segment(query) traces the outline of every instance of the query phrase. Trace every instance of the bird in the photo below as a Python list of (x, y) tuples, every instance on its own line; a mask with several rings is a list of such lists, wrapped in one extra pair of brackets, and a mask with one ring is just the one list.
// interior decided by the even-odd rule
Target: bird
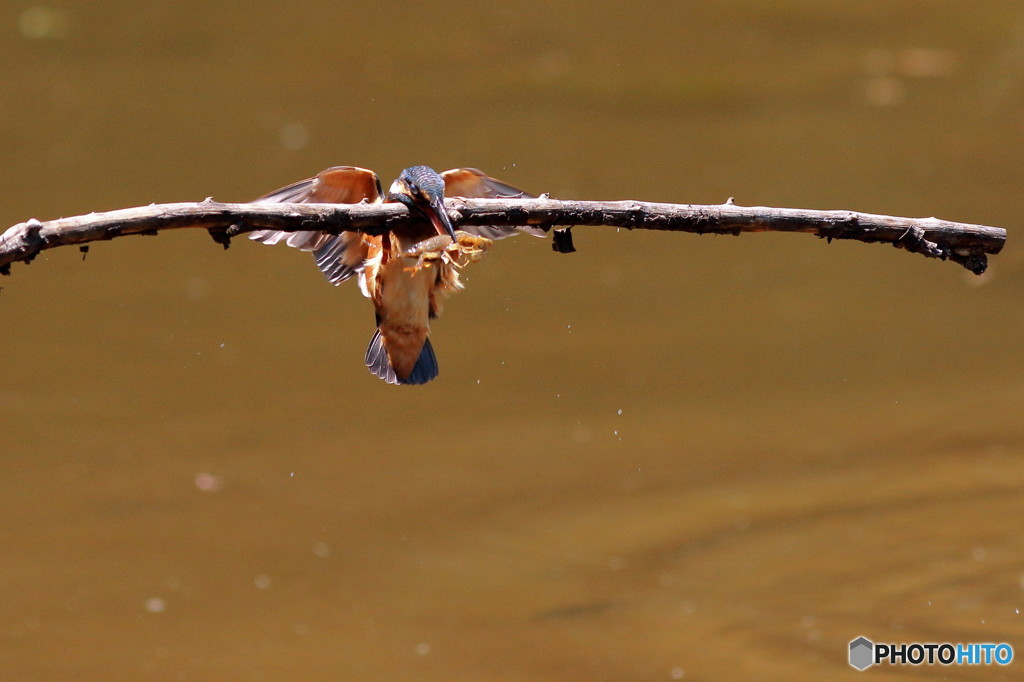
[(444, 298), (462, 288), (458, 270), (481, 257), (492, 241), (524, 232), (543, 237), (540, 227), (466, 226), (456, 232), (444, 205), (444, 197), (487, 198), (533, 198), (530, 194), (472, 168), (456, 168), (439, 173), (423, 165), (404, 168), (385, 195), (376, 172), (355, 166), (336, 166), (260, 197), (254, 203), (401, 203), (422, 220), (379, 237), (357, 232), (330, 233), (316, 230), (291, 232), (260, 230), (251, 232), (248, 238), (271, 246), (282, 241), (289, 246), (312, 253), (316, 264), (330, 283), (337, 285), (357, 275), (360, 291), (374, 304), (376, 327), (363, 360), (371, 373), (390, 384), (405, 385), (424, 384), (439, 376), (438, 362), (429, 338), (431, 320), (441, 315)]

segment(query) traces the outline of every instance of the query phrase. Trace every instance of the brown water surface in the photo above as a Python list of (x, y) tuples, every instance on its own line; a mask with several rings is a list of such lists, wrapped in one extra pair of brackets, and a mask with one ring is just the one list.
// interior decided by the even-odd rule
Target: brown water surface
[[(373, 328), (370, 307), (353, 286), (328, 287), (304, 254), (239, 241), (226, 253), (199, 232), (95, 244), (84, 261), (76, 249), (54, 249), (0, 283), (2, 343), (0, 516), (0, 680), (495, 680), (850, 679), (848, 641), (1009, 642), (1024, 654), (1024, 322), (1024, 262), (1014, 240), (1024, 205), (1024, 10), (1019, 3), (820, 2), (474, 3), (207, 3), (147, 1), (13, 5), (1, 11), (2, 224), (162, 201), (248, 199), (337, 163), (371, 167), (389, 179), (405, 165), (475, 166), (534, 192), (566, 197), (841, 208), (1008, 226), (1011, 243), (983, 278), (889, 248), (768, 234), (734, 238), (576, 230), (577, 255), (553, 255), (546, 240), (505, 240), (465, 273), (468, 285), (434, 327), (442, 377), (426, 387), (392, 388), (369, 376), (360, 359)], [(1009, 679), (1022, 664), (1007, 667), (891, 668), (866, 675)]]

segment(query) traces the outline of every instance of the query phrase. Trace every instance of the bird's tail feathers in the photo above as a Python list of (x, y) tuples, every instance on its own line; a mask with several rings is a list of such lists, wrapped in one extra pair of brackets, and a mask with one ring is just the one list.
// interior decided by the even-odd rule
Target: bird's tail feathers
[(365, 357), (365, 363), (371, 373), (390, 384), (409, 384), (413, 385), (426, 383), (437, 377), (439, 372), (438, 363), (429, 338), (425, 339), (421, 352), (416, 364), (408, 377), (404, 379), (398, 377), (391, 363), (383, 342), (379, 327), (375, 332), (369, 344)]

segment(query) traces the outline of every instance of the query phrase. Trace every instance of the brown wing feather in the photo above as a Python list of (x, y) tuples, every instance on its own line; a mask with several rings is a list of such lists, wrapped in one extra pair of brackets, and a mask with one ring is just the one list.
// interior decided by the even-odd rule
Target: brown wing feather
[[(531, 194), (489, 176), (474, 168), (457, 168), (445, 171), (439, 175), (445, 180), (445, 196), (471, 198), (534, 198)], [(524, 227), (489, 226), (460, 226), (463, 231), (490, 239), (498, 239), (510, 236), (520, 231), (544, 237), (544, 231), (538, 228)]]
[[(283, 187), (260, 198), (255, 202), (298, 203), (357, 203), (364, 200), (373, 202), (381, 200), (382, 192), (378, 176), (371, 170), (349, 166), (338, 166), (324, 170), (314, 177)], [(366, 257), (366, 247), (361, 234), (354, 232), (343, 232), (337, 235), (316, 231), (285, 232), (269, 230), (251, 232), (249, 238), (265, 244), (277, 244), (283, 239), (287, 245), (306, 251), (312, 251), (317, 265), (332, 284), (339, 284), (359, 272)]]
[(382, 193), (378, 177), (372, 170), (350, 166), (335, 166), (322, 171), (315, 176), (289, 185), (261, 197), (255, 202), (336, 203), (357, 203), (363, 200), (376, 201)]

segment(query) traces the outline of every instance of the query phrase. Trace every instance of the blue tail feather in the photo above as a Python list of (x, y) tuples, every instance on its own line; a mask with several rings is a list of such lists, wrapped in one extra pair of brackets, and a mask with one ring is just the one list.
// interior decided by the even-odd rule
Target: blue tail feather
[(398, 378), (383, 345), (380, 329), (377, 329), (372, 337), (365, 356), (365, 363), (371, 373), (390, 384), (405, 384), (414, 385), (427, 383), (438, 376), (439, 368), (430, 340), (426, 339), (417, 362), (409, 376), (404, 379)]

